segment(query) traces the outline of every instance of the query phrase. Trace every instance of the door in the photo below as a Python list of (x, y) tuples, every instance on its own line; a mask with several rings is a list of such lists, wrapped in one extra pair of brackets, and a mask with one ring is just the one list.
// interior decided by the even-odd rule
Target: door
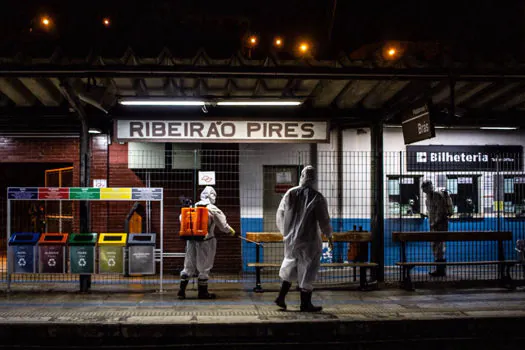
[[(71, 233), (73, 228), (73, 201), (45, 201), (45, 210), (46, 232), (55, 233)], [(45, 187), (72, 187), (73, 183), (73, 167), (65, 167), (63, 168), (49, 169), (45, 171)]]
[[(279, 231), (276, 225), (276, 213), (282, 198), (288, 189), (298, 185), (298, 175), (300, 171), (299, 166), (275, 166), (263, 166), (263, 232), (277, 232)], [(273, 243), (265, 245), (264, 250), (264, 262), (271, 263), (281, 263), (283, 256), (283, 243)]]

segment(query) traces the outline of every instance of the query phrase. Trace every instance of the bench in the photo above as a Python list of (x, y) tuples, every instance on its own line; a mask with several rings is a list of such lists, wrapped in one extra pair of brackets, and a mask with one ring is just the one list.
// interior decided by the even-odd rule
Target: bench
[[(511, 260), (505, 260), (503, 241), (513, 241), (512, 232), (508, 231), (474, 231), (466, 232), (444, 231), (425, 232), (393, 232), (393, 241), (400, 243), (401, 262), (397, 262), (396, 265), (402, 268), (401, 280), (400, 283), (401, 287), (407, 290), (414, 290), (410, 272), (416, 266), (436, 266), (440, 265), (451, 266), (493, 265), (499, 265), (498, 275), (501, 285), (507, 288), (515, 288), (510, 273), (510, 268), (515, 265), (519, 261)], [(498, 259), (493, 261), (444, 262), (408, 262), (406, 255), (406, 245), (410, 242), (460, 242), (463, 241), (493, 241), (497, 242)]]
[[(372, 236), (370, 232), (363, 232), (349, 231), (345, 232), (333, 233), (333, 242), (345, 242), (353, 244), (357, 244), (357, 254), (353, 262), (343, 263), (321, 263), (321, 267), (354, 267), (354, 278), (356, 274), (356, 268), (360, 268), (360, 290), (366, 290), (377, 289), (377, 281), (367, 281), (367, 271), (369, 268), (375, 277), (374, 269), (378, 267), (378, 263), (368, 262), (368, 244), (372, 241)], [(248, 263), (248, 267), (255, 267), (256, 273), (256, 285), (253, 292), (260, 293), (264, 291), (261, 284), (261, 270), (266, 267), (273, 267), (277, 268), (282, 265), (279, 263), (269, 263), (261, 262), (260, 256), (261, 252), (260, 247), (266, 243), (274, 243), (283, 241), (283, 237), (281, 233), (277, 232), (247, 232), (246, 239), (250, 241), (256, 245), (256, 261)], [(323, 235), (323, 241), (327, 243), (327, 240)]]

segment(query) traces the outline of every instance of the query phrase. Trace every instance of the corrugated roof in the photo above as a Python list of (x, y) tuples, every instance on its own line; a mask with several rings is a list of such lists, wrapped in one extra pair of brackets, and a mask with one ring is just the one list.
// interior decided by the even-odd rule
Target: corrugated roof
[(82, 58), (65, 57), (59, 49), (49, 58), (8, 57), (0, 59), (0, 113), (18, 108), (68, 108), (60, 86), (66, 80), (80, 99), (114, 113), (121, 113), (116, 102), (119, 97), (187, 97), (230, 98), (234, 97), (267, 98), (295, 97), (305, 99), (304, 112), (338, 116), (341, 120), (347, 115), (362, 124), (370, 121), (370, 115), (394, 117), (409, 107), (416, 100), (431, 99), (438, 110), (445, 111), (450, 103), (450, 76), (455, 78), (454, 95), (458, 112), (471, 123), (510, 123), (523, 124), (525, 112), (525, 66), (515, 65), (502, 68), (494, 64), (480, 64), (475, 67), (455, 63), (453, 70), (422, 62), (408, 56), (398, 61), (368, 61), (352, 59), (345, 55), (336, 60), (293, 59), (283, 60), (274, 55), (259, 59), (248, 59), (238, 52), (228, 58), (213, 59), (202, 49), (193, 57), (178, 58), (167, 49), (162, 50), (157, 57), (139, 57), (129, 48), (121, 57), (105, 57), (93, 56)]

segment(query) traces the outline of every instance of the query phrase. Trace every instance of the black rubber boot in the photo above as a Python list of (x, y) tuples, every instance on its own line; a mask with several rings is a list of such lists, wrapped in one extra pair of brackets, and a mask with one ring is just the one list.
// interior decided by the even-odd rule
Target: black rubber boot
[(322, 311), (322, 307), (318, 306), (315, 306), (311, 303), (312, 291), (308, 291), (302, 290), (301, 293), (301, 300), (300, 311), (303, 312), (317, 312)]
[(198, 298), (201, 299), (215, 299), (216, 297), (216, 295), (208, 292), (208, 284), (207, 280), (198, 280)]
[(186, 288), (189, 282), (189, 280), (187, 279), (181, 279), (180, 283), (180, 287), (177, 295), (179, 299), (185, 299), (186, 297), (186, 293), (185, 295)]
[(285, 302), (285, 298), (291, 286), (291, 282), (283, 281), (279, 293), (278, 297), (276, 298), (274, 302), (280, 307), (285, 310), (287, 309), (287, 306)]
[[(430, 272), (429, 275), (432, 277), (445, 277), (446, 275), (446, 266), (444, 265), (438, 265), (437, 264), (436, 269), (434, 272)], [(446, 262), (446, 260), (444, 259), (437, 259), (436, 262)]]

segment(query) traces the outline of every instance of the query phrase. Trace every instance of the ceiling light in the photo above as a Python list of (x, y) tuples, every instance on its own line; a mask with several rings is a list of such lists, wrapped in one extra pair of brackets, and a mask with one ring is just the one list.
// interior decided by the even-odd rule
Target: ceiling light
[(110, 25), (110, 21), (109, 18), (104, 18), (103, 21), (103, 25), (107, 27), (111, 26)]
[(277, 100), (273, 101), (221, 101), (217, 102), (217, 106), (297, 106), (302, 104), (302, 101), (294, 100)]
[(516, 130), (519, 128), (515, 127), (480, 127), (480, 129), (485, 130)]
[(51, 20), (49, 19), (50, 18), (45, 16), (41, 18), (41, 24), (46, 27), (47, 27), (51, 24)]
[(150, 99), (142, 100), (136, 100), (120, 100), (119, 103), (123, 105), (132, 106), (204, 106), (206, 102), (195, 100), (148, 100)]
[(96, 128), (89, 128), (88, 131), (89, 134), (100, 134), (103, 132), (100, 129)]

